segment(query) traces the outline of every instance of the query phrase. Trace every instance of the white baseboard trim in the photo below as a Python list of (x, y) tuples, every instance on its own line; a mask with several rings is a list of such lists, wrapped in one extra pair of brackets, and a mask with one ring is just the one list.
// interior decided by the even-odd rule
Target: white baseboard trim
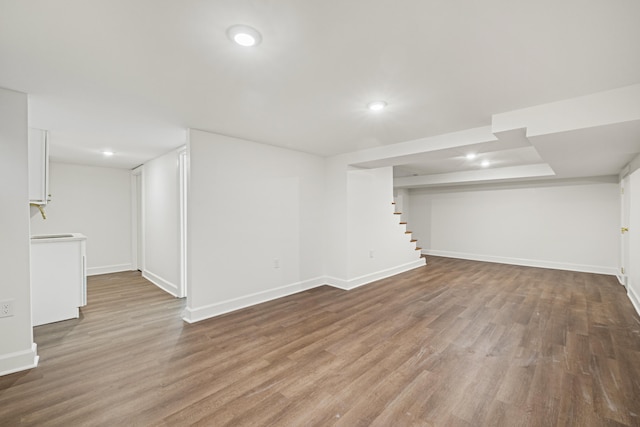
[(178, 286), (147, 270), (142, 271), (142, 277), (148, 280), (161, 289), (175, 297), (179, 296), (178, 295)]
[(39, 357), (37, 354), (37, 344), (32, 342), (31, 349), (7, 354), (0, 356), (0, 376), (6, 375), (30, 369), (37, 367), (39, 361)]
[(389, 277), (426, 265), (426, 261), (423, 257), (419, 259), (405, 264), (373, 273), (347, 280), (337, 278), (328, 276), (326, 279), (326, 284), (344, 290), (351, 290), (369, 283)]
[(181, 316), (185, 322), (193, 323), (234, 311), (301, 292), (321, 286), (328, 285), (345, 290), (349, 290), (385, 278), (423, 266), (427, 263), (424, 258), (423, 258), (398, 266), (348, 280), (340, 279), (333, 277), (323, 276), (299, 282), (252, 294), (201, 307), (192, 308), (186, 307)]
[(620, 284), (626, 288), (627, 286), (627, 276), (625, 275), (620, 274), (616, 274), (616, 276)]
[(612, 267), (597, 266), (556, 262), (550, 261), (525, 259), (517, 258), (465, 253), (447, 251), (433, 250), (422, 250), (423, 255), (429, 255), (471, 260), (506, 264), (542, 268), (562, 270), (617, 276), (617, 268)]
[(311, 279), (252, 294), (201, 307), (193, 308), (186, 307), (182, 315), (183, 320), (189, 323), (193, 323), (258, 304), (273, 300), (324, 285), (326, 283), (324, 277), (320, 277)]
[(129, 271), (133, 270), (132, 264), (120, 264), (118, 265), (113, 265), (87, 268), (87, 276), (91, 276), (105, 274), (120, 272), (125, 271)]
[(638, 315), (640, 315), (640, 298), (635, 292), (631, 286), (627, 286), (627, 294)]

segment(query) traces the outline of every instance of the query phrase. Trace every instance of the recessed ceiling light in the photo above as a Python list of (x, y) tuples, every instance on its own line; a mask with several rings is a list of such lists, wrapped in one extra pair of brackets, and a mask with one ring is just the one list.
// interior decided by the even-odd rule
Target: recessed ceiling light
[(387, 105), (388, 104), (384, 101), (373, 101), (369, 103), (368, 102), (367, 107), (368, 109), (374, 111), (379, 111), (384, 109)]
[(491, 163), (490, 162), (489, 160), (484, 160), (483, 162), (482, 160), (481, 166), (484, 168), (489, 167)]
[(475, 154), (477, 153), (469, 153), (465, 155), (466, 159), (471, 160), (475, 159), (477, 155)]
[(114, 155), (115, 153), (112, 151), (106, 150), (101, 152), (103, 153), (102, 154), (106, 157), (110, 157)]
[(227, 33), (228, 37), (233, 41), (239, 45), (246, 47), (254, 46), (260, 43), (262, 39), (261, 34), (255, 29), (249, 26), (243, 25), (235, 25), (228, 28)]

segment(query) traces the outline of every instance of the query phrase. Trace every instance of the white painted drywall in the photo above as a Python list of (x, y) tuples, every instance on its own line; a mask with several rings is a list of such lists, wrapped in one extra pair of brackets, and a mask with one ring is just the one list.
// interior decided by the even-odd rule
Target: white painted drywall
[(450, 189), (426, 190), (411, 190), (409, 198), (409, 222), (425, 253), (437, 255), (581, 271), (616, 274), (619, 261), (619, 230), (620, 208), (619, 187), (615, 180), (596, 179), (594, 183), (581, 185), (573, 184), (516, 184), (504, 186), (478, 186), (473, 189), (456, 190)]
[(31, 208), (31, 235), (50, 234), (81, 233), (87, 236), (87, 274), (92, 275), (132, 270), (131, 239), (131, 193), (130, 174), (128, 170), (50, 162), (50, 183), (49, 187), (52, 198), (46, 207), (47, 219), (43, 220), (37, 209)]
[(400, 224), (400, 215), (394, 215), (395, 208), (393, 204), (393, 184), (392, 167), (372, 169), (353, 169), (348, 171), (348, 273), (347, 280), (352, 281), (385, 272), (404, 265), (410, 265), (420, 259), (420, 252), (415, 250), (415, 244), (410, 243), (411, 236), (405, 233), (406, 227)]
[(401, 218), (393, 213), (393, 179), (391, 167), (363, 169), (350, 166), (351, 162), (358, 157), (357, 153), (350, 153), (326, 159), (326, 178), (325, 269), (327, 283), (340, 288), (349, 289), (414, 268), (424, 265), (424, 261), (411, 242), (411, 237), (405, 233), (406, 227), (399, 224)]
[(188, 148), (190, 167), (188, 206), (188, 299), (185, 320), (194, 321), (263, 301), (296, 292), (322, 284), (323, 266), (324, 161), (321, 157), (224, 136), (190, 129)]
[(27, 95), (21, 93), (0, 88), (0, 182), (0, 207), (0, 269), (2, 276), (0, 287), (0, 301), (12, 301), (14, 316), (0, 318), (0, 375), (31, 368), (37, 364), (38, 359), (33, 341), (30, 294), (30, 257), (27, 134)]
[(180, 240), (178, 151), (174, 150), (144, 164), (142, 175), (143, 221), (144, 257), (143, 266), (143, 276), (158, 286), (173, 295), (178, 295), (180, 283)]
[(324, 274), (333, 280), (347, 280), (348, 250), (348, 222), (347, 218), (348, 212), (347, 204), (348, 198), (347, 173), (348, 169), (342, 155), (325, 159), (325, 202), (324, 210), (325, 214), (323, 227), (325, 228), (324, 251)]

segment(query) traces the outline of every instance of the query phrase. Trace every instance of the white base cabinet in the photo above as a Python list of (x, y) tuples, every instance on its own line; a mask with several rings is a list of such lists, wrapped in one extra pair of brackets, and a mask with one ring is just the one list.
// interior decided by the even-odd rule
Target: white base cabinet
[(32, 236), (31, 241), (31, 276), (32, 314), (33, 326), (56, 322), (79, 317), (79, 307), (86, 305), (86, 237), (80, 233), (43, 236)]

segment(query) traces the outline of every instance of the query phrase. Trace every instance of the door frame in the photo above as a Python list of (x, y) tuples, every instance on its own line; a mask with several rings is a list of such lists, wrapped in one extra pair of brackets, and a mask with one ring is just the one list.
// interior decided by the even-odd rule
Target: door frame
[(178, 151), (179, 194), (179, 202), (180, 242), (180, 280), (178, 293), (178, 297), (182, 298), (187, 296), (187, 212), (188, 182), (188, 159), (186, 146)]
[(132, 270), (144, 271), (144, 206), (144, 196), (143, 173), (144, 165), (141, 165), (131, 170), (131, 235), (131, 248)]
[(620, 183), (621, 207), (621, 217), (620, 226), (621, 230), (620, 245), (620, 270), (618, 276), (619, 281), (623, 286), (627, 287), (629, 270), (629, 251), (630, 247), (629, 242), (629, 232), (622, 232), (623, 227), (629, 229), (630, 215), (630, 175), (626, 169), (621, 175)]

